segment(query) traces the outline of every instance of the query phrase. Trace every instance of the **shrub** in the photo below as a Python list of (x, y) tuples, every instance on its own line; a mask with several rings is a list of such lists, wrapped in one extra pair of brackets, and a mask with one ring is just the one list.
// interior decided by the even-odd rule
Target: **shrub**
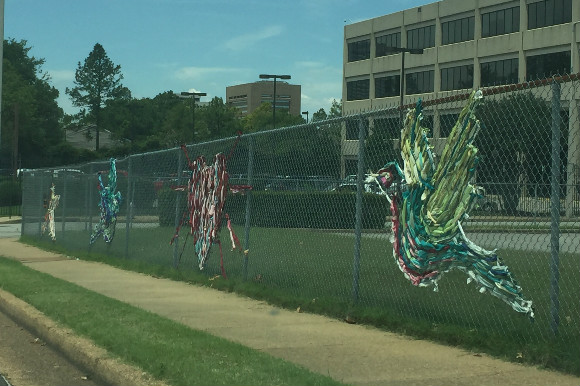
[(7, 180), (0, 182), (0, 206), (8, 206), (21, 205), (22, 201), (22, 192), (21, 187), (18, 181)]

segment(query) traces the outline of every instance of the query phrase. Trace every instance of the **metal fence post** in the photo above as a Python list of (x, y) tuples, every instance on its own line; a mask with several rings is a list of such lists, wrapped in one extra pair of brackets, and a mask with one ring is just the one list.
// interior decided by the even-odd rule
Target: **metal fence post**
[(129, 257), (129, 245), (130, 223), (132, 220), (133, 211), (132, 192), (131, 186), (132, 174), (132, 158), (130, 155), (128, 158), (127, 183), (127, 195), (126, 200), (127, 204), (126, 225), (125, 250), (125, 258), (128, 259)]
[(94, 165), (95, 164), (91, 163), (90, 168), (90, 172), (88, 180), (88, 190), (89, 196), (88, 200), (89, 200), (87, 207), (89, 222), (88, 226), (89, 228), (89, 233), (92, 233), (93, 229), (92, 222), (92, 210), (91, 210), (93, 203), (93, 190), (91, 186), (91, 181), (93, 177), (94, 173)]
[(38, 228), (38, 237), (40, 238), (42, 235), (42, 226), (44, 219), (44, 189), (44, 175), (40, 175), (40, 188), (39, 192), (40, 196), (39, 209), (40, 210)]
[(364, 181), (365, 157), (364, 147), (365, 141), (365, 127), (362, 116), (360, 116), (358, 122), (359, 127), (358, 154), (357, 167), (358, 165), (357, 174), (356, 207), (355, 218), (355, 240), (354, 245), (353, 268), (352, 301), (353, 305), (358, 302), (359, 292), (360, 257), (361, 236), (362, 228), (363, 185)]
[(559, 237), (560, 207), (560, 122), (560, 84), (554, 81), (551, 86), (552, 92), (552, 140), (551, 191), (551, 252), (550, 269), (551, 275), (550, 286), (551, 330), (554, 335), (558, 335), (559, 319)]
[[(181, 178), (183, 171), (183, 160), (182, 156), (183, 152), (180, 147), (178, 149), (177, 181), (178, 187), (181, 183)], [(179, 225), (181, 220), (180, 205), (180, 198), (179, 191), (176, 191), (175, 217), (174, 224), (176, 229)], [(179, 257), (178, 255), (179, 237), (174, 238), (173, 261), (173, 267), (176, 268), (178, 267), (178, 263)]]
[(62, 235), (61, 236), (64, 241), (65, 238), (66, 219), (67, 211), (67, 204), (66, 206), (67, 198), (67, 183), (68, 179), (67, 176), (68, 172), (65, 170), (63, 173), (63, 191), (61, 197), (63, 198), (62, 203), (61, 210), (62, 224), (61, 231)]
[[(251, 207), (252, 191), (251, 189), (247, 191), (246, 200), (245, 218), (244, 241), (244, 251), (249, 251), (250, 231)], [(248, 152), (248, 167), (247, 174), (248, 172), (247, 181), (248, 185), (252, 186), (253, 182), (253, 173), (254, 151), (254, 136), (249, 137)], [(243, 269), (243, 280), (246, 281), (248, 272), (248, 253), (244, 252)]]

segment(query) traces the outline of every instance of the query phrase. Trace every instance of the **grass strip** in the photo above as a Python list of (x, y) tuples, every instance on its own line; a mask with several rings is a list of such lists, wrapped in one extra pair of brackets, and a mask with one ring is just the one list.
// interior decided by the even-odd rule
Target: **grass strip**
[(39, 310), (55, 321), (70, 328), (78, 334), (91, 340), (125, 362), (140, 367), (156, 378), (175, 385), (341, 385), (337, 381), (293, 364), (247, 347), (185, 326), (149, 312), (93, 292), (73, 284), (31, 269), (14, 260), (0, 257), (0, 288), (13, 294)]
[[(549, 253), (511, 250), (501, 250), (500, 254), (515, 272), (525, 292), (534, 302), (537, 312), (534, 324), (491, 296), (480, 294), (474, 285), (467, 285), (465, 275), (457, 271), (449, 272), (441, 283), (439, 292), (413, 287), (402, 275), (390, 256), (390, 246), (384, 238), (363, 238), (358, 304), (351, 304), (352, 262), (352, 236), (309, 230), (252, 228), (253, 238), (261, 241), (252, 245), (247, 280), (243, 279), (241, 258), (232, 252), (224, 252), (228, 280), (219, 279), (219, 256), (213, 255), (203, 273), (197, 269), (189, 253), (185, 253), (179, 269), (171, 268), (171, 251), (166, 236), (171, 230), (160, 228), (131, 230), (132, 253), (130, 258), (124, 258), (123, 242), (111, 246), (110, 250), (98, 245), (89, 253), (86, 247), (86, 237), (78, 237), (82, 232), (69, 232), (56, 243), (27, 236), (20, 239), (31, 245), (88, 260), (98, 261), (123, 269), (203, 285), (228, 292), (235, 292), (285, 308), (320, 314), (342, 319), (347, 315), (359, 322), (394, 332), (486, 353), (504, 360), (535, 365), (580, 376), (580, 359), (578, 352), (580, 306), (577, 300), (580, 295), (577, 283), (580, 279), (577, 255), (560, 253), (560, 308), (561, 320), (558, 336), (550, 336), (550, 276)], [(116, 237), (123, 241), (124, 230), (120, 228)]]

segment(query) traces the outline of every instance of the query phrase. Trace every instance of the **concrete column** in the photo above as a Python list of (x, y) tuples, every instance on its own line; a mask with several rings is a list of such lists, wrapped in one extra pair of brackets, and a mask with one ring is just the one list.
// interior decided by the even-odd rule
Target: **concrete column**
[[(518, 82), (522, 82), (526, 80), (526, 62), (525, 53), (523, 47), (521, 43), (518, 51)], [(526, 0), (521, 0), (519, 5), (520, 9), (520, 30), (519, 35), (522, 43), (524, 34), (528, 27), (527, 18), (527, 5)]]
[[(572, 90), (569, 107), (568, 149), (566, 171), (567, 182), (565, 207), (566, 211), (566, 217), (572, 217), (574, 198), (579, 199), (577, 191), (577, 187), (580, 182), (580, 81), (576, 80)], [(578, 4), (580, 1), (573, 1), (572, 14), (572, 20), (571, 63), (572, 73), (580, 73), (580, 10)]]

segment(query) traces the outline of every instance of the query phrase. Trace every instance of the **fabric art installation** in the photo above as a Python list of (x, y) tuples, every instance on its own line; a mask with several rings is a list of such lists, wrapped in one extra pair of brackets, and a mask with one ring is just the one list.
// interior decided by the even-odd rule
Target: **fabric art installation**
[(56, 241), (55, 225), (54, 220), (54, 214), (55, 210), (59, 204), (60, 196), (55, 194), (55, 186), (53, 182), (50, 190), (51, 194), (50, 195), (50, 199), (47, 205), (47, 211), (44, 218), (44, 222), (41, 227), (42, 235), (44, 235), (48, 229), (48, 233), (52, 240), (52, 241)]
[(219, 236), (223, 217), (225, 217), (232, 245), (232, 250), (241, 249), (240, 241), (233, 231), (228, 214), (222, 214), (228, 190), (235, 193), (251, 189), (251, 186), (243, 185), (228, 185), (229, 176), (226, 166), (228, 157), (221, 153), (216, 154), (212, 163), (208, 164), (205, 158), (201, 156), (191, 161), (188, 155), (186, 146), (182, 145), (181, 147), (185, 154), (191, 174), (188, 185), (174, 187), (175, 190), (187, 190), (187, 209), (170, 243), (171, 244), (178, 238), (181, 226), (187, 224), (189, 228), (188, 237), (191, 233), (200, 271), (204, 269), (213, 243), (218, 244), (220, 251), (220, 265), (223, 277), (227, 278), (224, 267), (222, 248)]
[(92, 245), (100, 235), (103, 235), (104, 241), (107, 243), (111, 243), (114, 237), (117, 218), (122, 200), (121, 193), (115, 189), (117, 189), (117, 179), (116, 160), (113, 158), (110, 159), (110, 169), (108, 175), (108, 186), (104, 186), (102, 179), (102, 173), (98, 172), (98, 187), (100, 198), (99, 206), (100, 210), (100, 218), (99, 223), (96, 224), (90, 238), (90, 244)]
[(475, 282), (481, 293), (487, 292), (508, 304), (516, 311), (526, 314), (533, 320), (534, 314), (531, 301), (524, 298), (520, 287), (507, 266), (502, 263), (495, 250), (486, 250), (467, 239), (460, 222), (468, 218), (468, 212), (476, 206), (483, 193), (483, 189), (470, 183), (478, 161), (477, 148), (472, 144), (481, 126), (475, 115), (475, 111), (483, 96), (481, 90), (471, 94), (448, 138), (440, 159), (437, 164), (427, 136), (428, 130), (421, 127), (422, 113), (422, 101), (418, 101), (415, 108), (407, 112), (401, 133), (401, 154), (403, 161), (403, 169), (395, 162), (390, 162), (375, 174), (368, 176), (367, 182), (376, 181), (381, 191), (388, 198), (392, 215), (393, 244), (393, 257), (406, 278), (415, 286), (433, 286), (437, 292), (437, 283), (445, 272), (455, 269), (465, 272), (468, 276), (467, 283)]

